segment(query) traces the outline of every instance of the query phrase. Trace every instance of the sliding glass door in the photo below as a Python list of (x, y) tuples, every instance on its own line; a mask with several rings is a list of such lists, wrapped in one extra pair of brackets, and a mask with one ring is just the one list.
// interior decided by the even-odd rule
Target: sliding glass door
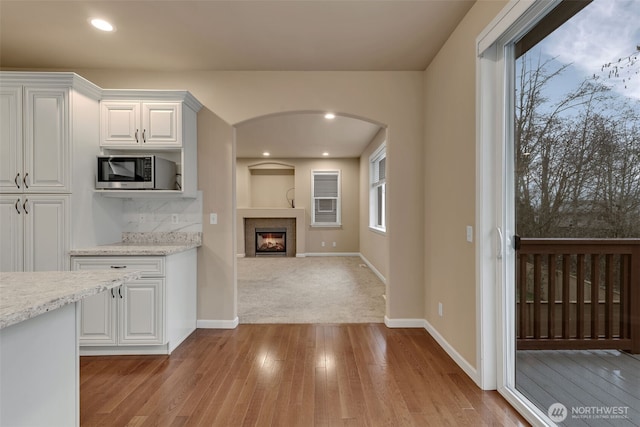
[(507, 106), (506, 171), (508, 214), (514, 232), (508, 237), (513, 249), (505, 285), (510, 287), (511, 307), (507, 321), (512, 324), (514, 388), (554, 421), (562, 425), (640, 425), (640, 357), (640, 343), (634, 342), (638, 315), (634, 299), (640, 291), (640, 277), (633, 270), (640, 245), (640, 67), (640, 3), (634, 0), (562, 1), (506, 47)]

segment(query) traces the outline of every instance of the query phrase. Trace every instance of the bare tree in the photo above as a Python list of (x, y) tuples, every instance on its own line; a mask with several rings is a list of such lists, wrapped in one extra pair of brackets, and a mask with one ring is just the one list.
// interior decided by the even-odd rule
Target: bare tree
[(625, 108), (620, 108), (621, 98), (595, 78), (585, 79), (574, 89), (561, 96), (553, 93), (550, 87), (560, 79), (569, 65), (555, 66), (553, 60), (544, 61), (524, 55), (520, 60), (516, 89), (515, 121), (516, 205), (518, 233), (527, 237), (628, 237), (640, 235), (638, 220), (640, 204), (639, 105), (625, 102)]

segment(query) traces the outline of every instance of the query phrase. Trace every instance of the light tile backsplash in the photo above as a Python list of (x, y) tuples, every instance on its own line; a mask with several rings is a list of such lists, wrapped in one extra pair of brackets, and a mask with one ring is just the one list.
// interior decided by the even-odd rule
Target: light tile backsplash
[[(125, 232), (170, 232), (174, 231), (187, 232), (202, 232), (202, 192), (198, 191), (196, 199), (143, 199), (125, 200), (124, 205), (124, 212), (123, 216)], [(177, 223), (173, 222), (173, 215), (177, 215)]]

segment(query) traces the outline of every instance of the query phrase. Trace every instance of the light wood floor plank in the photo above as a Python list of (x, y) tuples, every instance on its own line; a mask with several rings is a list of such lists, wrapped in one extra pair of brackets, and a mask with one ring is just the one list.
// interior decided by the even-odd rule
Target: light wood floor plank
[(197, 330), (170, 356), (81, 357), (81, 426), (88, 426), (281, 426), (459, 426), (496, 425), (523, 426), (527, 424), (498, 393), (480, 390), (423, 329), (388, 329), (382, 324), (309, 324), (279, 325), (241, 325), (233, 330)]

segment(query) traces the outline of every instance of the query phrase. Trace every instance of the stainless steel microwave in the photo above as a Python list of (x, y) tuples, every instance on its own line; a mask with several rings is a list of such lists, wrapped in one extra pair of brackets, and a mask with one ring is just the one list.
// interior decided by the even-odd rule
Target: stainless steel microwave
[(97, 156), (96, 189), (119, 189), (172, 190), (176, 189), (176, 163), (153, 155), (113, 155), (109, 156)]

